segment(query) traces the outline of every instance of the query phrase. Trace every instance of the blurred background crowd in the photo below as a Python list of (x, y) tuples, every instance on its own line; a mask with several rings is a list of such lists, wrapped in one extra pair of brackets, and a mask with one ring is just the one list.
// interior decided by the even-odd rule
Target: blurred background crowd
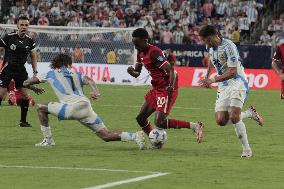
[(207, 24), (214, 24), (224, 37), (231, 39), (237, 44), (273, 45), (273, 40), (275, 33), (284, 31), (284, 25), (283, 0), (261, 0), (251, 1), (229, 0), (7, 0), (1, 2), (1, 23), (15, 24), (16, 20), (19, 15), (29, 15), (30, 19), (32, 25), (59, 26), (78, 27), (117, 27), (121, 28), (132, 27), (142, 27), (146, 28), (150, 35), (152, 43), (173, 44), (200, 44), (201, 42), (198, 32), (201, 26)]

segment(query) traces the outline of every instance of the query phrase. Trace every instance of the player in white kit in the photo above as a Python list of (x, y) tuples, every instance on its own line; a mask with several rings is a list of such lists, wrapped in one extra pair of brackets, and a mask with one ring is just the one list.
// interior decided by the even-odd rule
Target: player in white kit
[[(252, 157), (252, 151), (248, 142), (245, 124), (241, 119), (250, 118), (258, 122), (259, 125), (263, 125), (263, 119), (252, 106), (245, 112), (241, 112), (244, 103), (249, 93), (248, 82), (240, 58), (236, 45), (231, 41), (220, 36), (214, 26), (206, 25), (200, 31), (200, 36), (209, 49), (210, 64), (209, 64), (206, 77), (200, 80), (200, 85), (204, 87), (210, 87), (210, 84), (218, 82), (218, 86), (217, 97), (215, 107), (215, 116), (217, 124), (221, 126), (224, 126), (228, 124), (234, 124), (236, 133), (242, 145), (243, 149), (241, 157)], [(214, 78), (209, 78), (209, 75), (213, 66), (216, 68), (218, 75)]]
[(36, 144), (36, 146), (50, 146), (55, 145), (49, 125), (48, 118), (49, 113), (58, 117), (59, 120), (76, 120), (89, 128), (96, 133), (96, 135), (105, 141), (135, 141), (138, 145), (140, 150), (145, 148), (145, 141), (143, 131), (141, 131), (134, 133), (115, 131), (109, 131), (100, 118), (92, 109), (90, 101), (83, 93), (83, 85), (89, 85), (91, 88), (91, 98), (96, 100), (99, 95), (95, 82), (86, 76), (83, 76), (81, 72), (76, 72), (71, 69), (72, 61), (71, 56), (64, 54), (58, 54), (53, 60), (50, 66), (52, 70), (46, 73), (29, 79), (24, 82), (24, 86), (28, 87), (28, 86), (39, 83), (48, 82), (54, 91), (59, 101), (60, 102), (50, 102), (46, 104), (38, 104), (38, 114), (44, 139), (41, 143)]

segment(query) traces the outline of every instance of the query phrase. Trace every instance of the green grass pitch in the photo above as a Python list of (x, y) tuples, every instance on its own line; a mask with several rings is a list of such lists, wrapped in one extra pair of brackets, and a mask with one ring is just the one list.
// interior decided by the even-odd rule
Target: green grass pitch
[[(219, 127), (215, 124), (214, 113), (214, 105), (216, 93), (216, 89), (181, 88), (178, 98), (170, 116), (171, 118), (194, 121), (202, 120), (205, 124), (203, 144), (197, 144), (191, 130), (167, 130), (168, 136), (168, 141), (161, 150), (149, 150), (139, 151), (135, 143), (109, 142), (104, 142), (89, 130), (75, 121), (59, 121), (54, 117), (50, 115), (50, 121), (56, 146), (49, 148), (35, 148), (34, 144), (43, 140), (35, 107), (29, 110), (28, 121), (34, 126), (30, 128), (21, 128), (17, 126), (19, 120), (20, 108), (8, 106), (5, 101), (0, 108), (0, 189), (16, 188), (23, 189), (42, 189), (46, 188), (61, 189), (75, 189), (101, 186), (105, 184), (151, 175), (155, 172), (169, 173), (166, 175), (139, 181), (122, 184), (112, 187), (119, 189), (251, 189), (284, 189), (284, 119), (283, 115), (284, 107), (284, 101), (280, 101), (278, 91), (251, 91), (244, 108), (245, 109), (250, 105), (255, 105), (257, 109), (265, 119), (265, 127), (260, 127), (251, 119), (244, 120), (246, 125), (250, 144), (254, 155), (251, 159), (241, 159), (241, 147), (235, 133), (233, 126)], [(149, 87), (145, 86), (141, 87), (127, 86), (99, 85), (101, 97), (92, 103), (94, 109), (110, 130), (137, 131), (138, 127), (135, 117), (143, 102), (143, 98)], [(37, 102), (57, 101), (54, 93), (47, 85), (43, 85), (47, 91), (43, 96), (34, 96)], [(127, 171), (113, 171), (115, 170), (129, 170)]]

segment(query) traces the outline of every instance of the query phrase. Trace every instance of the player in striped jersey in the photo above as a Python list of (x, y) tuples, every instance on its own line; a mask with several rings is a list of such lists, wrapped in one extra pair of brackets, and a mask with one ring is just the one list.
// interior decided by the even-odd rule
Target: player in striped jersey
[[(256, 111), (254, 107), (250, 107), (246, 112), (241, 112), (244, 103), (249, 91), (248, 86), (248, 82), (240, 58), (236, 45), (230, 40), (222, 38), (217, 31), (214, 26), (206, 25), (200, 31), (200, 36), (209, 49), (210, 62), (206, 77), (200, 81), (200, 86), (209, 87), (213, 83), (218, 82), (218, 89), (215, 110), (215, 114), (217, 125), (224, 126), (230, 123), (234, 124), (236, 133), (243, 147), (242, 157), (252, 157), (252, 152), (248, 142), (245, 125), (241, 119), (250, 117), (259, 123), (259, 125), (263, 125), (263, 120), (259, 114)], [(208, 78), (213, 64), (219, 74), (216, 77), (211, 79)]]
[(96, 133), (96, 135), (105, 141), (135, 141), (138, 145), (140, 149), (144, 149), (145, 141), (143, 134), (143, 130), (135, 133), (123, 132), (115, 132), (109, 131), (100, 118), (93, 110), (90, 101), (83, 93), (83, 85), (89, 85), (92, 91), (91, 96), (92, 99), (97, 99), (99, 95), (95, 82), (86, 76), (84, 76), (79, 72), (72, 71), (72, 60), (69, 55), (59, 54), (53, 60), (50, 66), (52, 70), (44, 74), (29, 79), (24, 82), (24, 86), (28, 87), (28, 86), (39, 83), (48, 82), (54, 91), (59, 101), (60, 102), (51, 102), (44, 104), (38, 104), (38, 114), (44, 139), (41, 143), (36, 144), (36, 146), (50, 146), (55, 145), (54, 141), (52, 137), (51, 128), (49, 127), (48, 114), (51, 114), (57, 116), (59, 120), (76, 120), (89, 128)]

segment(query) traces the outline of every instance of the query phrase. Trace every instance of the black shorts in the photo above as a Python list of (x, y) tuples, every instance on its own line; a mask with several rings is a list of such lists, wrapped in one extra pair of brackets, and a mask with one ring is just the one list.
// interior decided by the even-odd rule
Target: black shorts
[(23, 82), (28, 79), (28, 74), (24, 66), (9, 66), (8, 64), (8, 66), (4, 68), (0, 74), (0, 87), (5, 88), (7, 88), (9, 85), (12, 79), (15, 81), (15, 88), (18, 89), (23, 87)]

